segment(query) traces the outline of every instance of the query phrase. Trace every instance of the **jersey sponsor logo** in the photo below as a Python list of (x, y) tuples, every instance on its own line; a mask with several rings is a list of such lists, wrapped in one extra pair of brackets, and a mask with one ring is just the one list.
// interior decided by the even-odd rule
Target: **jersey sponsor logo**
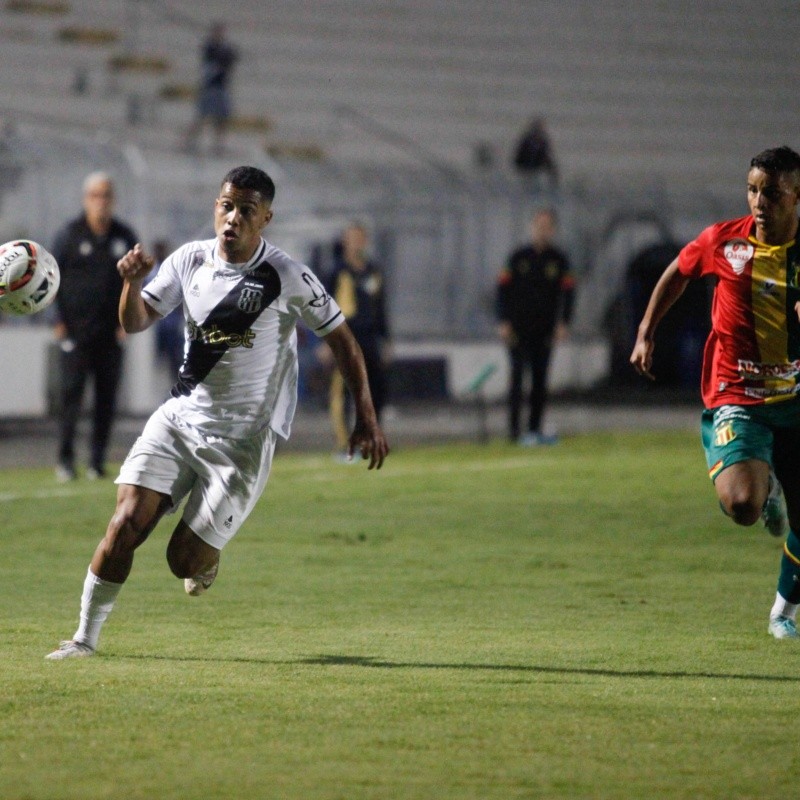
[(751, 417), (749, 411), (744, 407), (736, 405), (727, 404), (718, 407), (714, 415), (714, 422), (715, 426), (720, 426), (725, 422), (732, 420), (743, 420), (750, 421)]
[(233, 282), (241, 279), (242, 275), (232, 270), (216, 269), (212, 275), (212, 280), (220, 279)]
[(800, 386), (792, 383), (784, 385), (780, 387), (746, 387), (744, 391), (745, 396), (760, 399), (766, 402), (787, 399), (800, 394)]
[(741, 275), (745, 270), (747, 265), (753, 257), (754, 253), (754, 246), (744, 239), (733, 239), (723, 244), (723, 254), (725, 258), (731, 266), (736, 275)]
[(738, 370), (740, 375), (745, 379), (753, 380), (778, 379), (789, 380), (794, 378), (800, 374), (800, 358), (791, 362), (774, 364), (756, 362), (749, 360), (744, 360), (740, 359), (738, 362)]
[(315, 308), (320, 308), (330, 303), (331, 297), (316, 277), (310, 273), (304, 271), (301, 276), (303, 281), (308, 285), (312, 292), (313, 298), (308, 304)]
[(243, 332), (227, 333), (214, 324), (208, 326), (198, 325), (190, 320), (187, 324), (187, 335), (190, 341), (197, 341), (209, 345), (222, 345), (227, 348), (236, 347), (252, 348), (255, 337), (255, 333), (249, 328)]

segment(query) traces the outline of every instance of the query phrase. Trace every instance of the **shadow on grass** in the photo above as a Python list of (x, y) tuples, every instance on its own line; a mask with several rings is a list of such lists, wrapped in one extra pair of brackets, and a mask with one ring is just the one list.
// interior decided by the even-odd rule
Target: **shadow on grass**
[(722, 673), (701, 671), (623, 670), (599, 668), (563, 667), (535, 665), (460, 663), (403, 662), (382, 660), (371, 657), (338, 655), (321, 655), (285, 663), (325, 666), (357, 666), (382, 669), (404, 669), (453, 670), (515, 672), (562, 675), (578, 675), (629, 678), (699, 678), (791, 682), (800, 682), (800, 676), (767, 675), (748, 673)]
[(748, 673), (678, 670), (650, 670), (646, 669), (624, 670), (605, 668), (550, 666), (530, 664), (505, 664), (436, 662), (394, 661), (367, 656), (328, 654), (286, 661), (280, 661), (254, 657), (225, 657), (215, 658), (206, 656), (128, 655), (117, 654), (113, 657), (147, 660), (257, 664), (280, 666), (313, 666), (328, 667), (345, 666), (391, 670), (395, 669), (450, 670), (497, 672), (511, 672), (552, 675), (577, 675), (619, 678), (696, 679), (756, 681), (783, 683), (800, 683), (800, 676)]

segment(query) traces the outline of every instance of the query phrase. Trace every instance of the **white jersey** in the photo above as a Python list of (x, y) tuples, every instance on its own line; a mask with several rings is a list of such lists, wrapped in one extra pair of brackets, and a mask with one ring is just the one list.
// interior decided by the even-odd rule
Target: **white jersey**
[(219, 258), (217, 239), (187, 243), (164, 260), (155, 278), (142, 289), (142, 298), (163, 317), (183, 303), (186, 344), (178, 381), (163, 409), (211, 436), (238, 438), (270, 427), (283, 438), (288, 438), (296, 406), (298, 370), (296, 324), (300, 319), (319, 337), (329, 333), (345, 320), (340, 309), (311, 271), (263, 239), (248, 264), (232, 265)]

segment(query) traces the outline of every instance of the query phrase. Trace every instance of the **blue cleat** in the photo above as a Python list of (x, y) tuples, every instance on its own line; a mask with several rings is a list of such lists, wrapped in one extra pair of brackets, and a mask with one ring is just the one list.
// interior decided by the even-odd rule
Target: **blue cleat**
[(775, 639), (800, 638), (795, 621), (787, 616), (779, 615), (780, 616), (771, 617), (769, 622), (768, 631)]

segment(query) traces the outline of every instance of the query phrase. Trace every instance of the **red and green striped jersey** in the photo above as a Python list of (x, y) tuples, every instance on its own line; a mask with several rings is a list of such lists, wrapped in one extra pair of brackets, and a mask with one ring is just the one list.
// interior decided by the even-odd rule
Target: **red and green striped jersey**
[(794, 240), (784, 245), (767, 245), (754, 239), (754, 219), (749, 216), (712, 225), (680, 251), (678, 265), (681, 273), (690, 279), (713, 274), (717, 278), (712, 307), (712, 329), (705, 346), (701, 388), (704, 405), (709, 409), (726, 404), (759, 404), (796, 399), (799, 391), (798, 378), (800, 371), (800, 324), (795, 306), (800, 300), (798, 273), (800, 266), (800, 249)]

